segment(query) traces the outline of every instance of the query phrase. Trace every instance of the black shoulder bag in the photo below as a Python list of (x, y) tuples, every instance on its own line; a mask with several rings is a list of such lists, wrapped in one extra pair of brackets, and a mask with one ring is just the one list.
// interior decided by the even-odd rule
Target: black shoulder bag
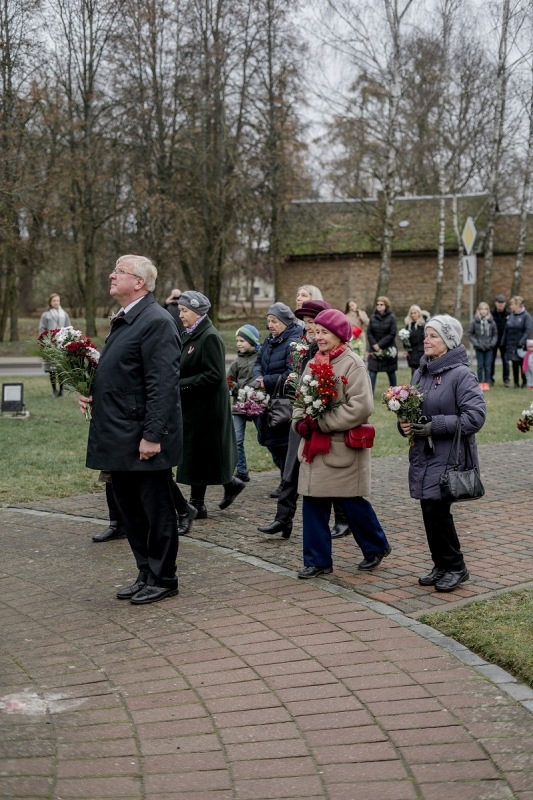
[[(485, 490), (477, 470), (473, 466), (473, 461), (468, 438), (462, 434), (460, 419), (458, 419), (450, 452), (450, 458), (448, 462), (446, 471), (441, 475), (440, 480), (441, 500), (451, 503), (477, 499), (484, 496)], [(460, 470), (460, 448), (461, 438), (464, 442), (465, 456), (465, 470)], [(456, 465), (449, 469), (451, 460)], [(467, 469), (470, 461), (471, 468)]]
[(275, 388), (268, 402), (266, 410), (266, 423), (268, 428), (273, 429), (290, 423), (292, 418), (292, 406), (290, 400), (284, 397), (280, 397), (281, 385), (281, 374), (276, 383)]

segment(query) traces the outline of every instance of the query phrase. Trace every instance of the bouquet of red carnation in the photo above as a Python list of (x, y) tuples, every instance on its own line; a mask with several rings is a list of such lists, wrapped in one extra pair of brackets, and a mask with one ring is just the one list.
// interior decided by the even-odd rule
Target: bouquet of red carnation
[(530, 431), (533, 426), (533, 402), (532, 402), (529, 409), (523, 411), (522, 416), (518, 421), (517, 426), (518, 430), (525, 433)]
[(340, 405), (338, 390), (339, 381), (347, 385), (347, 379), (344, 375), (340, 378), (335, 376), (333, 368), (330, 363), (317, 364), (312, 361), (309, 365), (310, 372), (305, 374), (290, 397), (292, 405), (296, 408), (302, 408), (307, 416), (317, 419), (336, 408)]
[[(63, 328), (45, 331), (38, 337), (37, 354), (50, 364), (67, 390), (76, 392), (84, 396), (91, 396), (94, 376), (101, 355), (90, 339), (71, 326)], [(90, 404), (85, 413), (86, 418), (90, 420)]]

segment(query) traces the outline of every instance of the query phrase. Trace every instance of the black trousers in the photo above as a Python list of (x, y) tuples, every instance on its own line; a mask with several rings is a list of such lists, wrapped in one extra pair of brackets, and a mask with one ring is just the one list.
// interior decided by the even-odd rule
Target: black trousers
[(176, 564), (178, 548), (177, 520), (172, 491), (172, 470), (128, 472), (112, 472), (112, 483), (116, 503), (126, 531), (129, 543), (136, 561), (140, 579), (151, 585), (174, 588), (178, 586)]
[(438, 499), (422, 499), (420, 503), (429, 547), (435, 567), (448, 571), (459, 571), (464, 569), (465, 565), (458, 537), (451, 512), (451, 504)]
[(494, 380), (496, 360), (499, 351), (502, 361), (502, 378), (504, 383), (509, 381), (510, 374), (509, 363), (506, 359), (505, 354), (505, 346), (497, 346), (492, 350), (493, 356), (490, 375), (492, 383)]

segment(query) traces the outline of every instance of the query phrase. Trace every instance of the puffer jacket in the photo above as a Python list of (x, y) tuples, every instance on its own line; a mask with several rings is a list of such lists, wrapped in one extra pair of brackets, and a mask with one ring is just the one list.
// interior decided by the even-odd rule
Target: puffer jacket
[(532, 319), (528, 312), (523, 308), (518, 313), (510, 312), (506, 325), (503, 343), (505, 347), (505, 356), (508, 361), (522, 361), (522, 357), (517, 354), (516, 350), (520, 347), (525, 349), (527, 339), (529, 338), (532, 326)]
[[(434, 360), (429, 360), (424, 354), (419, 367), (413, 375), (411, 383), (418, 385), (424, 397), (420, 414), (432, 419), (431, 437), (434, 450), (429, 449), (427, 437), (415, 436), (414, 443), (409, 449), (409, 486), (411, 497), (418, 499), (440, 499), (440, 477), (450, 466), (450, 453), (458, 417), (460, 418), (462, 431), (468, 438), (474, 466), (479, 467), (477, 449), (474, 435), (483, 426), (486, 415), (486, 403), (476, 377), (469, 365), (468, 355), (464, 346), (460, 345)], [(463, 444), (460, 453), (461, 470), (465, 468), (465, 456)]]
[[(259, 350), (255, 350), (237, 354), (237, 358), (231, 364), (228, 370), (227, 376), (229, 380), (230, 392), (232, 403), (236, 402), (239, 390), (252, 383), (253, 377), (253, 369)], [(236, 413), (234, 410), (232, 413)]]
[(468, 332), (468, 337), (472, 344), (475, 350), (486, 351), (490, 350), (495, 347), (498, 339), (498, 332), (496, 324), (491, 316), (486, 317), (487, 326), (483, 325), (481, 316), (476, 315), (470, 325)]
[(289, 360), (291, 343), (300, 338), (302, 331), (300, 326), (294, 323), (289, 326), (278, 336), (274, 337), (270, 334), (265, 340), (253, 368), (253, 379), (263, 377), (266, 393), (272, 394), (281, 375), (280, 388), (280, 395), (283, 395), (284, 384), (291, 370)]
[[(285, 383), (288, 376), (291, 371), (290, 356), (290, 344), (300, 338), (302, 334), (302, 327), (294, 323), (289, 326), (278, 336), (269, 335), (264, 342), (254, 366), (253, 373), (253, 379), (263, 377), (266, 392), (272, 395), (276, 387), (277, 381), (281, 377), (278, 388), (280, 397), (284, 395)], [(274, 448), (284, 448), (288, 447), (289, 425), (282, 425), (271, 430), (266, 424), (265, 413), (258, 418), (258, 440), (261, 445)]]

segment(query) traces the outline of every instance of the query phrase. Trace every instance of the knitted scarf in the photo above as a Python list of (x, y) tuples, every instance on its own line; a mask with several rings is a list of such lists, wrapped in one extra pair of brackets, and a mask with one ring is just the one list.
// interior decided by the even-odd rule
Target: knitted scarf
[[(305, 441), (304, 447), (302, 453), (303, 458), (306, 462), (311, 463), (316, 455), (327, 455), (330, 451), (332, 434), (323, 432), (319, 429), (312, 430), (311, 437)], [(318, 351), (313, 359), (314, 363), (320, 364), (329, 363), (346, 350), (347, 344), (344, 343), (325, 354)]]

